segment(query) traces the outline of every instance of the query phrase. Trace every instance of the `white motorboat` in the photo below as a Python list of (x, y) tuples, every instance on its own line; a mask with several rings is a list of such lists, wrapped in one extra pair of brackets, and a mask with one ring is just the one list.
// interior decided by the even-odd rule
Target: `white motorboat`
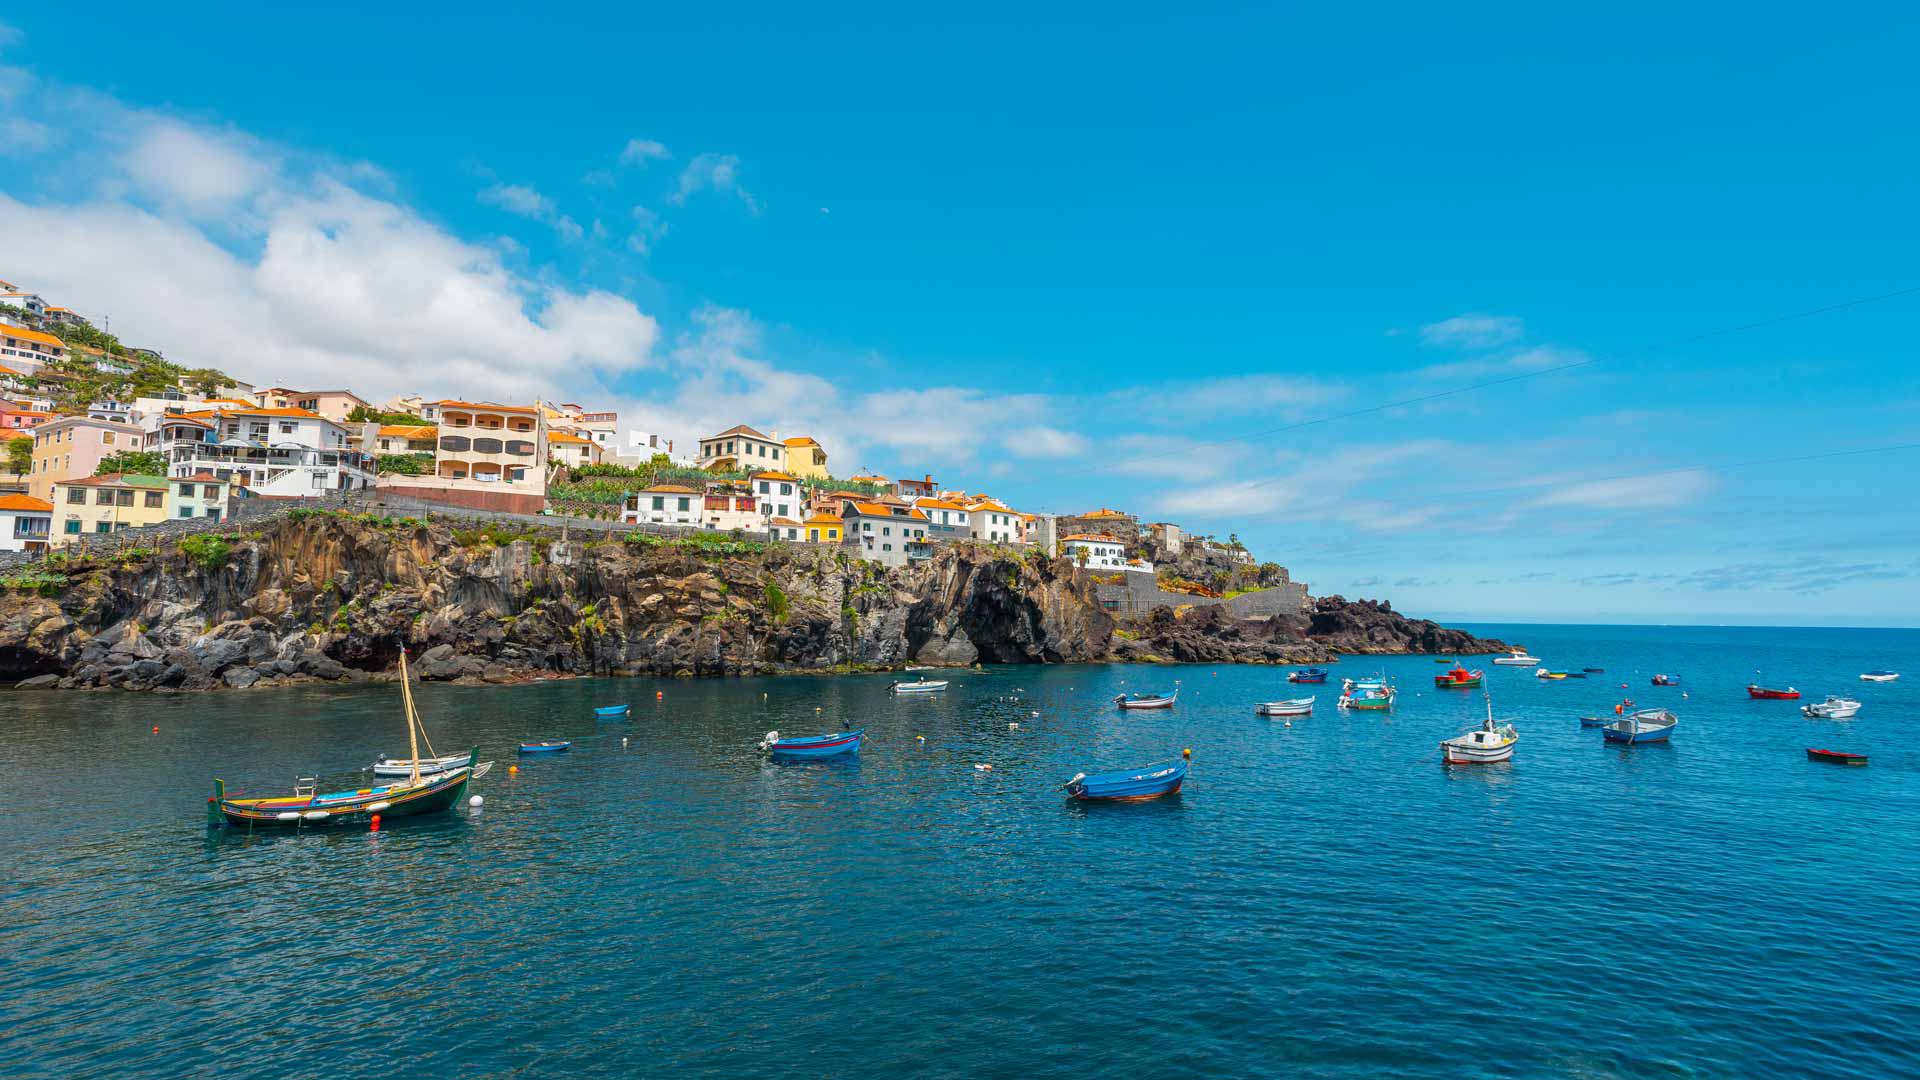
[(1267, 716), (1301, 716), (1311, 714), (1316, 697), (1257, 703), (1255, 707), (1256, 714)]
[(1838, 696), (1829, 695), (1823, 702), (1809, 704), (1802, 707), (1803, 715), (1813, 718), (1836, 719), (1846, 719), (1855, 716), (1860, 710), (1862, 706), (1859, 701)]
[(895, 682), (889, 687), (897, 694), (945, 692), (949, 685), (948, 681), (921, 680), (912, 682)]
[(1490, 695), (1487, 699), (1487, 716), (1479, 728), (1440, 742), (1444, 763), (1449, 764), (1475, 764), (1500, 762), (1510, 759), (1518, 739), (1517, 732), (1511, 723), (1498, 723), (1492, 715)]
[(1877, 670), (1860, 674), (1859, 679), (1863, 681), (1876, 682), (1894, 682), (1900, 677), (1900, 673), (1886, 670)]
[[(470, 754), (460, 754), (423, 759), (419, 763), (420, 775), (434, 775), (469, 764)], [(377, 776), (394, 777), (411, 775), (414, 761), (410, 758), (383, 757), (370, 766), (372, 772)]]
[(1536, 666), (1543, 662), (1539, 658), (1531, 655), (1524, 650), (1517, 649), (1506, 656), (1494, 658), (1492, 664), (1503, 666)]

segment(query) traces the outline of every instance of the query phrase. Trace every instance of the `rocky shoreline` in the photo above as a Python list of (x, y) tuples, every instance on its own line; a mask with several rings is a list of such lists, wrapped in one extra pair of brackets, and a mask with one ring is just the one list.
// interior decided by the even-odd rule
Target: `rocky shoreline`
[(950, 545), (925, 565), (893, 570), (817, 547), (720, 540), (666, 540), (649, 536), (563, 538), (558, 530), (462, 529), (437, 521), (311, 511), (273, 522), (257, 532), (201, 538), (107, 556), (50, 559), (35, 571), (0, 579), (0, 681), (23, 688), (195, 691), (390, 679), (403, 646), (421, 679), (487, 684), (586, 675), (708, 676), (896, 670), (907, 664), (1127, 662), (1319, 663), (1345, 652), (1493, 652), (1503, 645), (1392, 612), (1386, 604), (1325, 597), (1297, 617), (1238, 621), (1219, 608), (1163, 609), (1119, 624), (1099, 606), (1087, 574), (1063, 559), (1008, 548)]

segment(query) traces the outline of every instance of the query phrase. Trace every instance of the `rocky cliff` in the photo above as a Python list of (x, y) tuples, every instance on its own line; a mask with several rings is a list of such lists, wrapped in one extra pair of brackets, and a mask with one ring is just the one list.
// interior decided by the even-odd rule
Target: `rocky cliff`
[(1329, 626), (1240, 624), (1213, 614), (1156, 612), (1147, 631), (1117, 633), (1086, 577), (1065, 560), (974, 546), (945, 547), (929, 564), (893, 571), (829, 549), (709, 538), (671, 541), (645, 536), (561, 540), (553, 531), (463, 530), (437, 522), (301, 511), (242, 536), (195, 535), (158, 551), (134, 548), (111, 557), (50, 560), (36, 571), (0, 578), (0, 678), (36, 686), (190, 690), (390, 676), (404, 645), (422, 678), (507, 682), (548, 673), (706, 675), (889, 668), (908, 663), (1054, 663), (1126, 659), (1287, 661), (1328, 658), (1350, 638), (1376, 651), (1408, 651), (1447, 641), (1452, 631), (1399, 619), (1381, 605), (1349, 617), (1328, 612)]

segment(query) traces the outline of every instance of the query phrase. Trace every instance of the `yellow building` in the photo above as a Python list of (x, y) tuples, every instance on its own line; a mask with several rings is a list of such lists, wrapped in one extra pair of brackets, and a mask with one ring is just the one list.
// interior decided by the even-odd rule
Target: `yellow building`
[(825, 512), (812, 514), (805, 521), (806, 538), (809, 542), (824, 543), (841, 543), (843, 536), (843, 520), (837, 515)]
[(166, 477), (134, 474), (110, 474), (56, 482), (51, 486), (54, 521), (49, 544), (55, 548), (71, 545), (81, 535), (109, 533), (157, 524), (168, 519), (168, 481)]
[(816, 479), (828, 477), (827, 455), (823, 447), (811, 437), (795, 437), (784, 439), (785, 459), (785, 471), (799, 477)]

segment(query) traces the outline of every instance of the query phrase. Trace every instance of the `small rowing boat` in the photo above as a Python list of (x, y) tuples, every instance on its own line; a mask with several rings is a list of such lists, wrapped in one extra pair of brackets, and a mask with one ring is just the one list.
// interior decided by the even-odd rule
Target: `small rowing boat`
[(1483, 687), (1483, 672), (1479, 669), (1468, 670), (1461, 666), (1456, 666), (1450, 670), (1434, 677), (1435, 687), (1446, 689), (1466, 689)]
[(1751, 699), (1762, 700), (1796, 700), (1800, 698), (1800, 692), (1792, 687), (1781, 689), (1768, 688), (1749, 683), (1747, 690)]
[[(385, 777), (401, 777), (413, 775), (414, 762), (409, 758), (383, 757), (369, 766), (374, 775)], [(421, 775), (433, 775), (468, 764), (469, 755), (457, 754), (424, 759), (417, 764)]]
[(1549, 680), (1563, 680), (1569, 677), (1567, 672), (1559, 671), (1552, 671), (1543, 667), (1536, 670), (1535, 675), (1537, 678)]
[(1877, 670), (1860, 674), (1859, 679), (1863, 681), (1886, 683), (1896, 681), (1901, 675), (1897, 672), (1886, 670)]
[(1602, 729), (1604, 741), (1628, 745), (1667, 741), (1679, 718), (1666, 709), (1648, 709), (1633, 713), (1606, 724)]
[(523, 754), (531, 754), (561, 752), (568, 751), (571, 745), (569, 740), (543, 740), (532, 742), (522, 742), (518, 744), (518, 751)]
[(1298, 684), (1324, 684), (1328, 677), (1328, 672), (1323, 669), (1314, 667), (1303, 670), (1298, 670), (1289, 674), (1287, 681)]
[(1582, 671), (1589, 674), (1600, 673), (1604, 673), (1605, 669), (1601, 667), (1584, 667)]
[(629, 718), (631, 709), (629, 704), (614, 705), (597, 707), (593, 707), (593, 714), (597, 720), (606, 721)]
[(1601, 727), (1611, 722), (1611, 719), (1594, 716), (1580, 716), (1579, 721), (1581, 728), (1594, 728)]
[(823, 758), (858, 753), (864, 734), (864, 730), (807, 737), (782, 738), (778, 731), (768, 731), (759, 747), (778, 757), (799, 758)]
[(1114, 702), (1122, 709), (1161, 709), (1170, 708), (1176, 703), (1178, 689), (1172, 693), (1165, 695), (1133, 694), (1123, 694), (1115, 697)]
[(1834, 764), (1863, 766), (1868, 764), (1868, 756), (1864, 754), (1849, 753), (1823, 749), (1807, 748), (1806, 753), (1809, 760)]
[(1187, 760), (1183, 757), (1172, 761), (1152, 764), (1134, 769), (1094, 774), (1079, 773), (1063, 785), (1073, 799), (1093, 801), (1142, 801), (1178, 793), (1190, 769)]
[(1540, 663), (1540, 658), (1531, 655), (1524, 650), (1516, 649), (1507, 655), (1494, 658), (1491, 663), (1501, 666), (1533, 666)]
[(1309, 697), (1304, 699), (1291, 699), (1255, 704), (1255, 714), (1267, 716), (1299, 716), (1311, 714), (1316, 697)]
[(1829, 695), (1823, 702), (1809, 704), (1802, 707), (1803, 715), (1811, 718), (1834, 719), (1848, 719), (1854, 717), (1863, 708), (1859, 701), (1843, 697)]
[(1679, 686), (1681, 683), (1681, 677), (1677, 675), (1661, 674), (1655, 674), (1651, 680), (1652, 685), (1657, 686)]
[(889, 685), (889, 689), (896, 694), (936, 693), (945, 691), (949, 685), (949, 681), (941, 680), (919, 680), (910, 682), (901, 682), (897, 681)]

